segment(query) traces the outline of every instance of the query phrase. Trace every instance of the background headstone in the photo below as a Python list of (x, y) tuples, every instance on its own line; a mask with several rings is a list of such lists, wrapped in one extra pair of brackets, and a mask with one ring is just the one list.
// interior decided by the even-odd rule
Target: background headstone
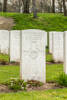
[(63, 62), (63, 32), (53, 32), (53, 51), (52, 55), (53, 53), (53, 58), (55, 62)]
[(20, 34), (21, 32), (17, 30), (13, 30), (15, 31), (10, 31), (10, 61), (13, 62), (11, 61), (20, 62)]
[(9, 54), (9, 31), (5, 30), (0, 30), (0, 53), (7, 54)]
[(67, 30), (64, 34), (64, 71), (66, 75), (67, 73)]
[(45, 41), (46, 47), (48, 44), (47, 33), (48, 32), (42, 31), (45, 35)]
[(49, 53), (52, 53), (53, 47), (51, 46), (53, 46), (52, 42), (53, 44), (52, 36), (53, 32), (49, 32)]
[(44, 32), (43, 32), (39, 30), (33, 30), (35, 29), (31, 30), (26, 30), (22, 31), (22, 34), (21, 39), (22, 37), (21, 41), (22, 39), (21, 46), (21, 70), (20, 68), (21, 72), (21, 78), (25, 80), (25, 81), (30, 80), (35, 80), (43, 82), (45, 82), (46, 78), (45, 80), (46, 75), (45, 77), (46, 73), (46, 66), (45, 61), (46, 63), (45, 59), (46, 61), (45, 54), (45, 46), (43, 45), (46, 45), (45, 42), (46, 44), (45, 40), (45, 36)]

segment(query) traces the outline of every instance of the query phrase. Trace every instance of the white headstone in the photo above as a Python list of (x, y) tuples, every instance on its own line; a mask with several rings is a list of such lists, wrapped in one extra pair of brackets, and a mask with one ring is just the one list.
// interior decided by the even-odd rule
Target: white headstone
[(67, 73), (67, 30), (64, 34), (64, 71), (66, 75)]
[(63, 32), (53, 32), (53, 51), (52, 55), (53, 53), (53, 58), (55, 62), (63, 62)]
[(41, 32), (44, 32), (45, 36), (45, 40), (46, 44), (45, 42), (46, 46), (48, 45), (47, 42), (48, 38), (47, 40), (47, 32), (43, 31)]
[(52, 42), (53, 44), (52, 36), (53, 32), (49, 32), (49, 53), (52, 53), (53, 47), (51, 46), (53, 46)]
[(7, 54), (9, 53), (9, 31), (5, 30), (0, 30), (0, 53)]
[(44, 40), (45, 36), (44, 32), (43, 32), (39, 30), (33, 30), (35, 29), (31, 30), (26, 30), (22, 31), (22, 37), (21, 35), (22, 40), (21, 47), (21, 78), (25, 80), (25, 81), (30, 80), (35, 80), (43, 82), (45, 82), (46, 78), (45, 80), (46, 75), (45, 77), (46, 73), (46, 72), (45, 69), (46, 71), (46, 66), (45, 61), (46, 63), (45, 59), (46, 61), (45, 54), (45, 45), (44, 47), (45, 43), (45, 38)]
[(17, 62), (20, 62), (20, 31), (16, 30), (12, 31), (10, 31), (10, 59), (11, 63), (13, 61)]

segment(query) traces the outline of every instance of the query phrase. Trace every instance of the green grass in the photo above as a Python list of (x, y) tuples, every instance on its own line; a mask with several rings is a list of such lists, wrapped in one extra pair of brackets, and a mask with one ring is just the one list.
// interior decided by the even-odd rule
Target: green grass
[[(63, 14), (51, 14), (47, 13), (43, 14), (38, 14), (38, 18), (36, 19), (33, 18), (32, 14), (26, 14), (10, 13), (0, 13), (0, 16), (11, 17), (14, 19), (16, 25), (12, 28), (15, 30), (31, 29), (39, 29), (47, 31), (63, 31), (67, 30), (67, 17), (64, 17)], [(67, 89), (63, 88), (65, 89), (46, 90), (48, 91), (38, 91), (24, 92), (12, 93), (8, 93), (0, 94), (0, 100), (67, 100)], [(11, 78), (19, 78), (20, 76), (19, 71), (20, 73), (20, 67), (18, 66), (0, 66), (0, 83), (3, 83), (7, 81)], [(61, 64), (54, 64), (50, 65), (47, 65), (46, 68), (46, 78), (47, 82), (56, 81), (58, 77), (63, 71), (63, 65)], [(5, 55), (4, 57), (4, 55), (0, 55), (0, 59), (4, 59), (4, 60), (8, 61), (9, 57), (10, 56)], [(47, 54), (46, 60), (48, 61), (52, 61), (52, 55)], [(48, 50), (47, 48), (47, 52), (48, 54)]]
[(46, 50), (46, 54), (49, 53), (49, 48), (47, 46)]
[[(3, 83), (7, 81), (12, 78), (19, 78), (20, 76), (19, 72), (20, 74), (20, 67), (18, 66), (0, 66), (0, 83)], [(46, 76), (47, 82), (52, 81), (56, 81), (58, 76), (62, 73), (60, 72), (63, 72), (63, 65), (61, 64), (53, 64), (51, 65), (47, 65), (46, 70)]]
[(12, 13), (0, 13), (0, 16), (11, 17), (13, 18), (16, 24), (13, 28), (15, 30), (31, 29), (39, 29), (47, 31), (63, 31), (67, 30), (67, 17), (63, 17), (65, 16), (63, 14), (59, 14), (45, 13), (38, 14), (38, 18), (36, 19), (34, 19), (32, 14), (26, 14)]
[(10, 93), (0, 94), (0, 100), (67, 100), (67, 89), (66, 88), (62, 89), (58, 89), (50, 90), (42, 91), (38, 91), (24, 92)]
[(63, 65), (61, 64), (54, 64), (48, 65), (47, 63), (46, 72), (46, 78), (47, 82), (51, 82), (52, 80), (52, 82), (57, 81), (58, 78), (61, 73), (63, 73)]
[(4, 61), (9, 62), (9, 55), (4, 54), (0, 54), (0, 61)]
[(46, 54), (46, 62), (52, 62), (53, 60), (53, 58), (51, 54)]
[(9, 79), (14, 78), (19, 78), (19, 74), (20, 70), (19, 71), (19, 66), (11, 66), (7, 65), (9, 66), (0, 66), (0, 83), (4, 83), (8, 81)]
[(49, 48), (47, 46), (46, 51), (46, 62), (52, 62), (53, 60), (52, 54), (49, 54)]

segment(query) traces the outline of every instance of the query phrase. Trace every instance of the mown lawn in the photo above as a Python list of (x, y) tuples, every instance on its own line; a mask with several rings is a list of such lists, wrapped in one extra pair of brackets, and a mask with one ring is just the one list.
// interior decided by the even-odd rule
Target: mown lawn
[(57, 81), (58, 78), (61, 73), (63, 73), (63, 65), (61, 64), (52, 64), (48, 65), (47, 63), (46, 70), (46, 78), (47, 82), (52, 82)]
[(65, 89), (56, 89), (52, 90), (40, 91), (36, 91), (26, 92), (22, 92), (12, 93), (0, 94), (0, 100), (67, 100), (67, 88), (63, 88)]
[(65, 16), (62, 14), (58, 14), (46, 13), (42, 13), (40, 14), (39, 12), (38, 17), (39, 18), (35, 19), (33, 18), (33, 14), (26, 14), (12, 13), (0, 13), (0, 16), (11, 17), (13, 18), (15, 22), (15, 26), (12, 28), (15, 30), (32, 29), (39, 29), (47, 31), (63, 31), (67, 30), (67, 17), (63, 17)]
[[(4, 65), (1, 66), (0, 64), (0, 83), (3, 83), (11, 79), (12, 78), (19, 78), (20, 76), (20, 66), (16, 65), (17, 66), (13, 65), (15, 66), (11, 65), (12, 66), (8, 65), (2, 66)], [(51, 82), (56, 81), (59, 76), (63, 71), (63, 64), (46, 64), (46, 78), (47, 82)], [(52, 55), (50, 53), (49, 55), (49, 50), (50, 49), (46, 48), (46, 62), (49, 62), (53, 61)], [(0, 54), (0, 59), (4, 59), (5, 61), (9, 61), (9, 56), (7, 55)]]
[[(26, 14), (10, 13), (0, 13), (0, 16), (11, 17), (13, 18), (15, 22), (15, 26), (11, 29), (16, 30), (31, 29), (39, 29), (47, 31), (63, 31), (67, 30), (67, 17), (64, 17), (63, 14), (51, 14), (47, 13), (43, 14), (38, 14), (38, 18), (36, 19), (33, 18), (32, 14)], [(25, 92), (9, 93), (0, 94), (0, 100), (67, 100), (67, 88), (62, 89), (49, 90), (41, 91), (37, 91)], [(8, 65), (10, 66), (6, 65), (8, 66), (0, 66), (0, 83), (5, 83), (5, 82), (10, 80), (12, 78), (19, 78), (20, 76), (20, 67), (18, 66), (13, 65), (15, 66)], [(58, 76), (63, 72), (63, 65), (61, 64), (52, 64), (48, 65), (47, 63), (46, 70), (46, 78), (47, 82), (50, 82), (57, 81)], [(9, 56), (5, 55), (4, 57), (4, 55), (0, 55), (0, 59), (1, 59), (8, 61), (9, 60)], [(53, 59), (52, 60), (52, 55), (49, 55), (48, 53), (48, 49), (45, 51), (47, 51), (47, 55), (46, 60), (48, 61), (52, 61)]]
[[(12, 78), (19, 78), (20, 76), (20, 67), (18, 66), (0, 66), (0, 83), (3, 83), (11, 79)], [(63, 71), (63, 65), (61, 64), (50, 64), (52, 65), (47, 65), (46, 68), (46, 78), (47, 82), (56, 81), (58, 77)]]
[[(0, 96), (0, 100), (67, 100), (67, 88), (63, 88), (65, 89), (57, 89), (49, 90), (41, 91), (37, 91), (25, 92), (27, 91), (23, 92), (11, 93), (1, 93)], [(20, 75), (19, 74), (20, 67), (18, 66), (0, 66), (0, 83), (3, 83), (7, 81), (11, 78), (19, 78)], [(47, 81), (48, 82), (52, 81), (56, 81), (58, 77), (63, 70), (63, 65), (59, 64), (60, 65), (56, 64), (52, 64), (54, 65), (47, 65), (46, 69), (47, 69), (46, 75)]]
[(4, 83), (11, 79), (12, 78), (19, 78), (20, 72), (20, 67), (16, 65), (17, 66), (13, 65), (15, 66), (11, 65), (7, 65), (3, 66), (4, 65), (1, 66), (0, 64), (0, 83)]

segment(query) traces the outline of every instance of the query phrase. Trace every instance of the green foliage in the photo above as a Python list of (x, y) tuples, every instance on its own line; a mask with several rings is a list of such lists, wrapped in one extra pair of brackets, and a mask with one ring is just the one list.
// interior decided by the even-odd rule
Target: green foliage
[(53, 58), (51, 54), (48, 53), (46, 56), (46, 61), (49, 62), (53, 62)]
[(63, 73), (59, 76), (58, 80), (58, 84), (63, 86), (67, 87), (67, 75), (64, 73)]
[(25, 80), (22, 80), (14, 78), (15, 79), (11, 79), (8, 84), (9, 88), (15, 91), (22, 90), (26, 90), (26, 87), (27, 83), (23, 81)]
[(14, 78), (5, 83), (7, 85), (8, 85), (9, 88), (15, 91), (22, 90), (26, 90), (27, 86), (28, 88), (31, 87), (39, 87), (43, 85), (43, 83), (35, 80), (31, 80), (26, 82), (23, 81), (25, 80), (16, 79), (18, 78)]
[(27, 82), (27, 83), (30, 87), (34, 86), (32, 87), (38, 87), (43, 85), (43, 83), (38, 81), (32, 80), (30, 81)]
[(9, 55), (5, 54), (1, 54), (0, 52), (0, 62), (4, 61), (5, 62), (9, 62)]
[(66, 17), (62, 14), (60, 14), (56, 13), (58, 14), (48, 13), (38, 13), (38, 18), (36, 19), (33, 18), (33, 14), (26, 14), (12, 13), (0, 13), (0, 16), (11, 17), (14, 19), (16, 25), (12, 28), (15, 30), (19, 30), (30, 29), (39, 29), (47, 31), (63, 31), (67, 30), (67, 17)]

